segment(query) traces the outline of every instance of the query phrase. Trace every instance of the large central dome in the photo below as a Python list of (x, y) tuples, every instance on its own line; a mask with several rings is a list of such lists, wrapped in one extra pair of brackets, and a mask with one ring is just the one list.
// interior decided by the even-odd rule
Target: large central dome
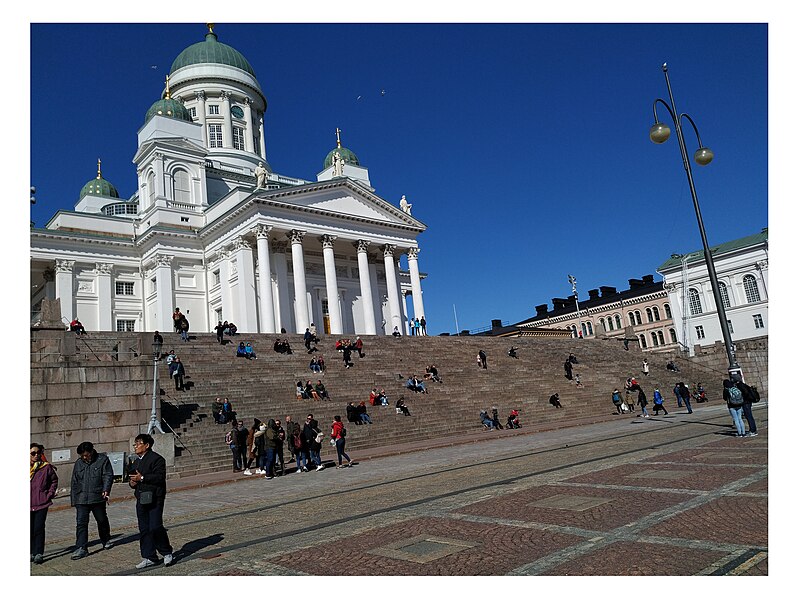
[(170, 74), (181, 68), (189, 65), (215, 63), (235, 67), (244, 71), (255, 77), (255, 72), (249, 63), (240, 52), (225, 44), (218, 42), (217, 35), (210, 30), (206, 35), (204, 41), (191, 45), (180, 53), (171, 66)]

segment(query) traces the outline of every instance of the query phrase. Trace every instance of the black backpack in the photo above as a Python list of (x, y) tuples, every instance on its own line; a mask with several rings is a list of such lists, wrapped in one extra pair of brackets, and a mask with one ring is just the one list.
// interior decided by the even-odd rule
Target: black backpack
[(750, 389), (752, 396), (752, 400), (751, 398), (752, 403), (756, 403), (760, 401), (760, 396), (758, 391), (756, 387), (750, 387)]
[(341, 437), (344, 438), (346, 437), (347, 433), (347, 431), (345, 427), (342, 427), (341, 433)]

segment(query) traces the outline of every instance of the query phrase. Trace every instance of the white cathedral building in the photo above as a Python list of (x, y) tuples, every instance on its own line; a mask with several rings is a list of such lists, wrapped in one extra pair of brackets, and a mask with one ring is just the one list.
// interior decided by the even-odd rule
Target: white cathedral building
[[(172, 331), (172, 312), (177, 306), (188, 318), (192, 331), (212, 331), (218, 320), (235, 322), (240, 332), (304, 332), (312, 323), (329, 334), (391, 334), (396, 326), (404, 335), (408, 318), (424, 316), (417, 236), (427, 228), (412, 216), (405, 200), (400, 209), (374, 193), (367, 170), (352, 151), (343, 147), (337, 130), (337, 146), (330, 151), (315, 182), (275, 174), (266, 159), (264, 124), (267, 102), (251, 65), (238, 51), (219, 41), (210, 24), (205, 39), (182, 50), (172, 65), (162, 97), (147, 110), (134, 158), (139, 188), (128, 200), (121, 199), (115, 187), (103, 178), (99, 160), (96, 177), (83, 186), (74, 210), (59, 210), (43, 228), (31, 228), (31, 302), (33, 321), (43, 298), (59, 299), (62, 318), (66, 323), (77, 317), (88, 331)], [(400, 255), (407, 254), (407, 270), (400, 269)], [(406, 295), (412, 296), (412, 315), (406, 305)]]

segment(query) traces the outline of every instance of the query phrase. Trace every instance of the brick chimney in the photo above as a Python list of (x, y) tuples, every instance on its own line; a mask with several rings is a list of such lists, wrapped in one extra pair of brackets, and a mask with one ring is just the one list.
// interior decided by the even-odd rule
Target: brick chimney
[(491, 322), (491, 328), (494, 329), (500, 328), (502, 327), (502, 323), (501, 319), (492, 319)]
[(599, 289), (591, 289), (588, 291), (589, 297), (589, 299), (599, 299), (600, 295), (599, 294)]
[(602, 297), (604, 298), (617, 294), (617, 290), (615, 287), (605, 286), (601, 286), (600, 289)]
[(636, 288), (644, 286), (644, 281), (640, 279), (629, 279), (628, 282), (631, 290), (635, 288)]
[(536, 317), (543, 317), (547, 315), (548, 309), (548, 304), (541, 304), (543, 305), (539, 305), (535, 306), (536, 313)]
[(654, 283), (654, 275), (649, 274), (643, 276), (642, 279), (645, 284), (649, 285)]

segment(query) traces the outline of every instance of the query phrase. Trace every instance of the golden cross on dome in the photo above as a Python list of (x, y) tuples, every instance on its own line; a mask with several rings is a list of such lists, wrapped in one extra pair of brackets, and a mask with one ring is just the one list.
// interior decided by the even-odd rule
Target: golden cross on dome
[(101, 179), (101, 161), (98, 157), (97, 162), (97, 178), (98, 180)]
[(166, 93), (165, 97), (166, 99), (170, 99), (169, 80), (169, 76), (167, 73), (166, 78)]
[(338, 128), (336, 128), (337, 146), (339, 148), (343, 147), (341, 145), (340, 135), (341, 131), (339, 128)]
[(213, 33), (213, 29), (215, 25), (214, 23), (206, 23), (207, 28), (208, 26), (209, 33)]

